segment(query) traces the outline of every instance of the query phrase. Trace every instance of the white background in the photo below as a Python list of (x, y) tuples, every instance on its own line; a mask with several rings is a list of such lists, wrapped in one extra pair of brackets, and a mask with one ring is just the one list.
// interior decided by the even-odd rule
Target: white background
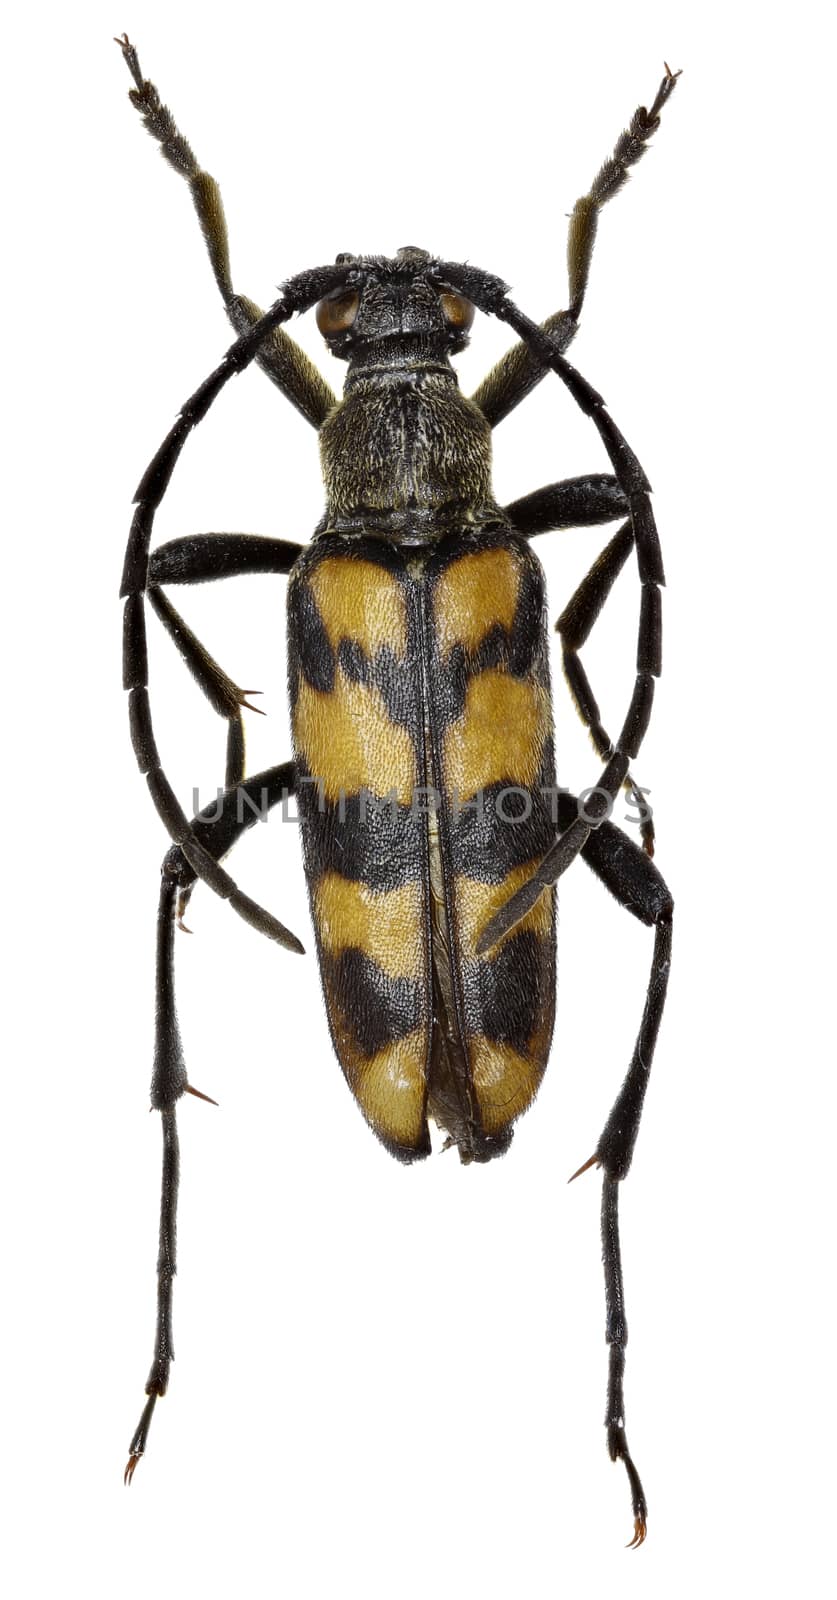
[[(528, 1596), (823, 1592), (833, 1519), (832, 1016), (832, 551), (830, 63), (817, 5), (459, 6), (122, 4), (40, 5), (4, 35), (6, 489), (4, 866), (7, 999), (2, 1497), (9, 1594), (162, 1595)], [(500, 272), (535, 317), (565, 304), (565, 219), (638, 103), (654, 96), (665, 58), (685, 71), (650, 155), (603, 219), (575, 361), (602, 392), (651, 475), (667, 568), (665, 675), (637, 773), (656, 805), (660, 863), (677, 900), (674, 973), (635, 1165), (621, 1197), (629, 1320), (627, 1422), (652, 1509), (646, 1548), (627, 1555), (631, 1508), (623, 1471), (607, 1461), (602, 1423), (606, 1373), (596, 1175), (567, 1188), (566, 1176), (590, 1153), (630, 1055), (650, 958), (652, 936), (618, 909), (579, 863), (561, 889), (559, 1020), (548, 1079), (505, 1161), (464, 1170), (449, 1153), (406, 1171), (387, 1157), (359, 1116), (330, 1050), (314, 964), (276, 950), (200, 889), (177, 953), (180, 1010), (191, 1075), (222, 1107), (185, 1103), (175, 1373), (130, 1494), (120, 1480), (151, 1354), (160, 1146), (158, 1118), (148, 1116), (154, 920), (163, 835), (132, 759), (120, 686), (118, 582), (134, 484), (177, 409), (231, 341), (186, 191), (140, 128), (112, 34), (125, 30), (225, 198), (237, 288), (268, 304), (282, 278), (344, 250), (389, 252), (408, 242)], [(231, 385), (186, 450), (157, 524), (161, 538), (216, 528), (307, 539), (322, 505), (314, 433), (255, 370)], [(172, 596), (234, 678), (263, 690), (267, 719), (249, 718), (251, 770), (288, 756), (282, 579), (244, 579)], [(593, 429), (550, 379), (495, 435), (499, 498), (606, 464)], [(165, 763), (186, 804), (195, 782), (210, 796), (223, 771), (223, 731), (153, 623), (152, 697)], [(295, 828), (256, 828), (231, 863), (240, 882), (312, 944)], [(630, 567), (585, 656), (610, 726), (619, 724), (630, 692), (638, 589)], [(605, 540), (603, 529), (540, 538), (554, 616)], [(561, 780), (592, 784), (598, 767), (556, 674)], [(509, 338), (482, 318), (459, 368), (470, 390)], [(320, 343), (311, 317), (294, 331), (312, 353)]]

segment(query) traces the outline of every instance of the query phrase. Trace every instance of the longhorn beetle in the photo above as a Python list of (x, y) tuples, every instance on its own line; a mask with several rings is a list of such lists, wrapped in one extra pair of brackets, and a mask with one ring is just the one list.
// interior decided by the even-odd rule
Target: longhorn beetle
[[(365, 1118), (390, 1152), (406, 1163), (430, 1154), (429, 1120), (468, 1163), (489, 1161), (509, 1149), (514, 1123), (536, 1096), (550, 1047), (555, 1003), (555, 883), (578, 854), (629, 912), (655, 931), (651, 970), (641, 1024), (628, 1071), (587, 1168), (603, 1168), (602, 1230), (609, 1371), (606, 1423), (609, 1454), (626, 1465), (633, 1502), (635, 1547), (646, 1538), (647, 1502), (626, 1439), (623, 1398), (626, 1329), (618, 1227), (618, 1190), (631, 1162), (669, 977), (673, 905), (653, 855), (653, 825), (645, 818), (642, 849), (607, 819), (622, 786), (641, 804), (630, 769), (647, 729), (661, 660), (661, 555), (644, 471), (595, 390), (564, 358), (582, 310), (600, 208), (621, 188), (658, 124), (679, 75), (667, 69), (651, 109), (640, 108), (571, 217), (568, 242), (569, 306), (539, 326), (518, 310), (498, 277), (406, 246), (394, 258), (347, 255), (291, 278), (267, 313), (233, 290), (223, 209), (217, 183), (199, 165), (125, 36), (117, 40), (135, 83), (129, 95), (166, 159), (187, 181), (236, 342), (184, 406), (139, 484), (124, 566), (124, 673), (134, 753), (173, 845), (164, 859), (157, 921), (156, 1030), (151, 1102), (162, 1114), (163, 1160), (156, 1339), (145, 1404), (124, 1474), (130, 1484), (170, 1372), (179, 1156), (175, 1108), (188, 1083), (174, 1002), (174, 938), (196, 880), (206, 883), (248, 923), (290, 951), (303, 952), (296, 936), (241, 890), (220, 863), (264, 804), (296, 794), (321, 976), (334, 1049)], [(318, 431), (327, 508), (308, 546), (252, 535), (191, 535), (150, 550), (153, 521), (185, 442), (229, 379), (254, 361)], [(247, 696), (214, 661), (164, 595), (164, 586), (212, 581), (247, 572), (288, 575), (288, 645), (294, 757), (246, 779), (242, 720)], [(223, 801), (188, 819), (166, 778), (155, 743), (147, 684), (146, 598), (228, 731)], [(600, 434), (614, 472), (559, 481), (500, 508), (491, 487), (491, 431), (551, 369)], [(624, 519), (557, 621), (566, 680), (604, 769), (584, 805), (556, 786), (542, 570), (528, 543), (534, 534)], [(624, 724), (615, 742), (606, 732), (579, 653), (632, 549), (641, 585), (636, 675)], [(465, 347), (476, 310), (501, 318), (520, 339), (468, 400), (449, 360)], [(349, 367), (340, 401), (281, 325), (312, 307), (327, 347)]]

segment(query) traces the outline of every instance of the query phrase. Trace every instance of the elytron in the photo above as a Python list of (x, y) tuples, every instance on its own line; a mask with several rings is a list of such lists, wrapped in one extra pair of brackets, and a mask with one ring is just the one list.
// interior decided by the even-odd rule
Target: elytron
[[(555, 884), (579, 854), (626, 910), (655, 931), (651, 970), (639, 1032), (626, 1076), (589, 1162), (603, 1171), (602, 1234), (609, 1360), (606, 1425), (609, 1454), (628, 1470), (637, 1547), (647, 1536), (647, 1503), (626, 1437), (622, 1383), (627, 1339), (618, 1226), (618, 1188), (630, 1168), (666, 993), (671, 952), (672, 898), (653, 861), (653, 824), (645, 814), (639, 845), (608, 819), (621, 788), (642, 803), (631, 769), (648, 726), (661, 659), (662, 562), (645, 473), (598, 394), (563, 356), (580, 322), (600, 208), (620, 189), (657, 127), (678, 75), (667, 69), (651, 109), (640, 108), (570, 218), (568, 247), (569, 305), (539, 326), (517, 309), (499, 277), (405, 246), (393, 257), (347, 255), (291, 278), (267, 313), (233, 289), (223, 208), (217, 183), (201, 168), (124, 35), (118, 42), (135, 83), (129, 95), (169, 164), (188, 181), (217, 285), (238, 338), (189, 400), (139, 483), (124, 567), (124, 674), (136, 760), (173, 843), (163, 863), (157, 926), (156, 1031), (151, 1103), (161, 1114), (164, 1150), (155, 1353), (124, 1479), (129, 1484), (145, 1448), (153, 1411), (170, 1380), (179, 1157), (175, 1106), (189, 1085), (174, 1000), (174, 935), (198, 879), (226, 899), (243, 919), (287, 949), (302, 952), (298, 938), (238, 887), (221, 863), (257, 812), (241, 800), (271, 806), (296, 795), (323, 991), (335, 1051), (360, 1110), (389, 1152), (406, 1163), (429, 1155), (432, 1123), (466, 1162), (487, 1162), (508, 1150), (515, 1122), (534, 1100), (548, 1060), (555, 1008)], [(185, 442), (229, 379), (254, 361), (318, 432), (327, 509), (307, 546), (249, 534), (186, 535), (150, 550), (154, 518)], [(243, 714), (248, 700), (177, 614), (163, 590), (245, 573), (288, 575), (288, 649), (294, 757), (252, 777), (245, 776)], [(162, 769), (152, 726), (145, 631), (147, 599), (228, 731), (222, 802), (189, 819)], [(613, 470), (550, 484), (502, 508), (491, 481), (491, 432), (551, 369), (598, 431)], [(617, 520), (621, 522), (557, 621), (565, 679), (604, 768), (583, 804), (556, 786), (543, 573), (529, 543), (536, 534)], [(640, 580), (637, 664), (619, 737), (608, 735), (579, 654), (632, 551)], [(450, 358), (465, 347), (476, 310), (506, 322), (519, 340), (469, 399), (461, 393)], [(281, 325), (315, 306), (319, 331), (348, 371), (340, 400)]]

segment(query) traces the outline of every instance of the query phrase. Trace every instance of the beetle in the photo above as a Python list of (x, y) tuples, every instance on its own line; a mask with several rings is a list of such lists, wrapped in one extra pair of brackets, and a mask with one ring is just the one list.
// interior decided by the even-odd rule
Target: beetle
[[(647, 1503), (625, 1433), (623, 1379), (627, 1338), (618, 1228), (618, 1189), (630, 1166), (667, 989), (674, 903), (653, 856), (653, 824), (643, 816), (641, 848), (608, 819), (620, 788), (642, 803), (631, 769), (647, 729), (661, 660), (662, 560), (645, 473), (596, 391), (564, 358), (582, 310), (599, 213), (641, 156), (680, 75), (667, 69), (651, 109), (640, 108), (569, 221), (569, 306), (539, 326), (517, 309), (500, 278), (410, 245), (391, 257), (344, 255), (290, 279), (267, 313), (233, 289), (223, 208), (216, 181), (201, 169), (124, 34), (118, 42), (135, 84), (129, 95), (166, 159), (188, 181), (215, 277), (237, 336), (223, 360), (188, 400), (139, 483), (123, 572), (125, 677), (134, 752), (172, 844), (163, 864), (157, 923), (156, 1030), (151, 1102), (161, 1113), (164, 1146), (156, 1338), (145, 1403), (124, 1474), (130, 1484), (170, 1374), (178, 1178), (177, 1100), (190, 1091), (174, 999), (174, 940), (195, 882), (204, 881), (252, 926), (289, 950), (303, 952), (297, 937), (242, 891), (220, 863), (259, 812), (296, 795), (321, 978), (334, 1049), (362, 1113), (387, 1150), (406, 1163), (429, 1155), (432, 1122), (465, 1162), (487, 1162), (508, 1150), (515, 1122), (534, 1100), (548, 1060), (555, 1008), (555, 884), (579, 854), (626, 910), (655, 931), (644, 1014), (627, 1074), (591, 1158), (580, 1169), (603, 1168), (602, 1231), (609, 1372), (606, 1425), (609, 1456), (625, 1464), (632, 1496), (635, 1547), (647, 1536)], [(186, 440), (229, 380), (254, 361), (318, 431), (327, 509), (309, 545), (241, 534), (183, 536), (150, 551), (154, 518)], [(170, 605), (165, 586), (213, 581), (245, 572), (288, 576), (288, 647), (294, 759), (246, 778), (242, 710), (250, 703)], [(147, 599), (211, 704), (227, 723), (226, 778), (220, 803), (188, 818), (161, 766), (152, 726), (144, 629)], [(491, 431), (551, 369), (600, 434), (614, 471), (557, 482), (501, 508), (491, 485)], [(583, 803), (556, 785), (543, 574), (530, 540), (544, 531), (620, 520), (621, 524), (558, 619), (563, 666), (572, 697), (605, 766)], [(636, 674), (625, 722), (615, 742), (607, 734), (579, 653), (631, 551), (636, 553), (641, 590)], [(450, 358), (464, 348), (477, 310), (507, 322), (519, 340), (469, 399), (462, 394)], [(328, 349), (348, 365), (343, 397), (337, 398), (282, 324), (313, 307)]]

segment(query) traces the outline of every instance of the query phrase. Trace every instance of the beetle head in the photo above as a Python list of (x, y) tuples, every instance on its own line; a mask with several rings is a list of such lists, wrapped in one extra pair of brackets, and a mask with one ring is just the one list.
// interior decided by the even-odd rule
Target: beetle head
[(333, 354), (343, 359), (387, 353), (397, 347), (440, 357), (463, 350), (474, 315), (474, 306), (463, 294), (438, 282), (431, 274), (437, 263), (425, 250), (411, 246), (400, 249), (395, 257), (338, 255), (336, 265), (349, 268), (347, 283), (324, 297), (317, 306), (317, 324)]

